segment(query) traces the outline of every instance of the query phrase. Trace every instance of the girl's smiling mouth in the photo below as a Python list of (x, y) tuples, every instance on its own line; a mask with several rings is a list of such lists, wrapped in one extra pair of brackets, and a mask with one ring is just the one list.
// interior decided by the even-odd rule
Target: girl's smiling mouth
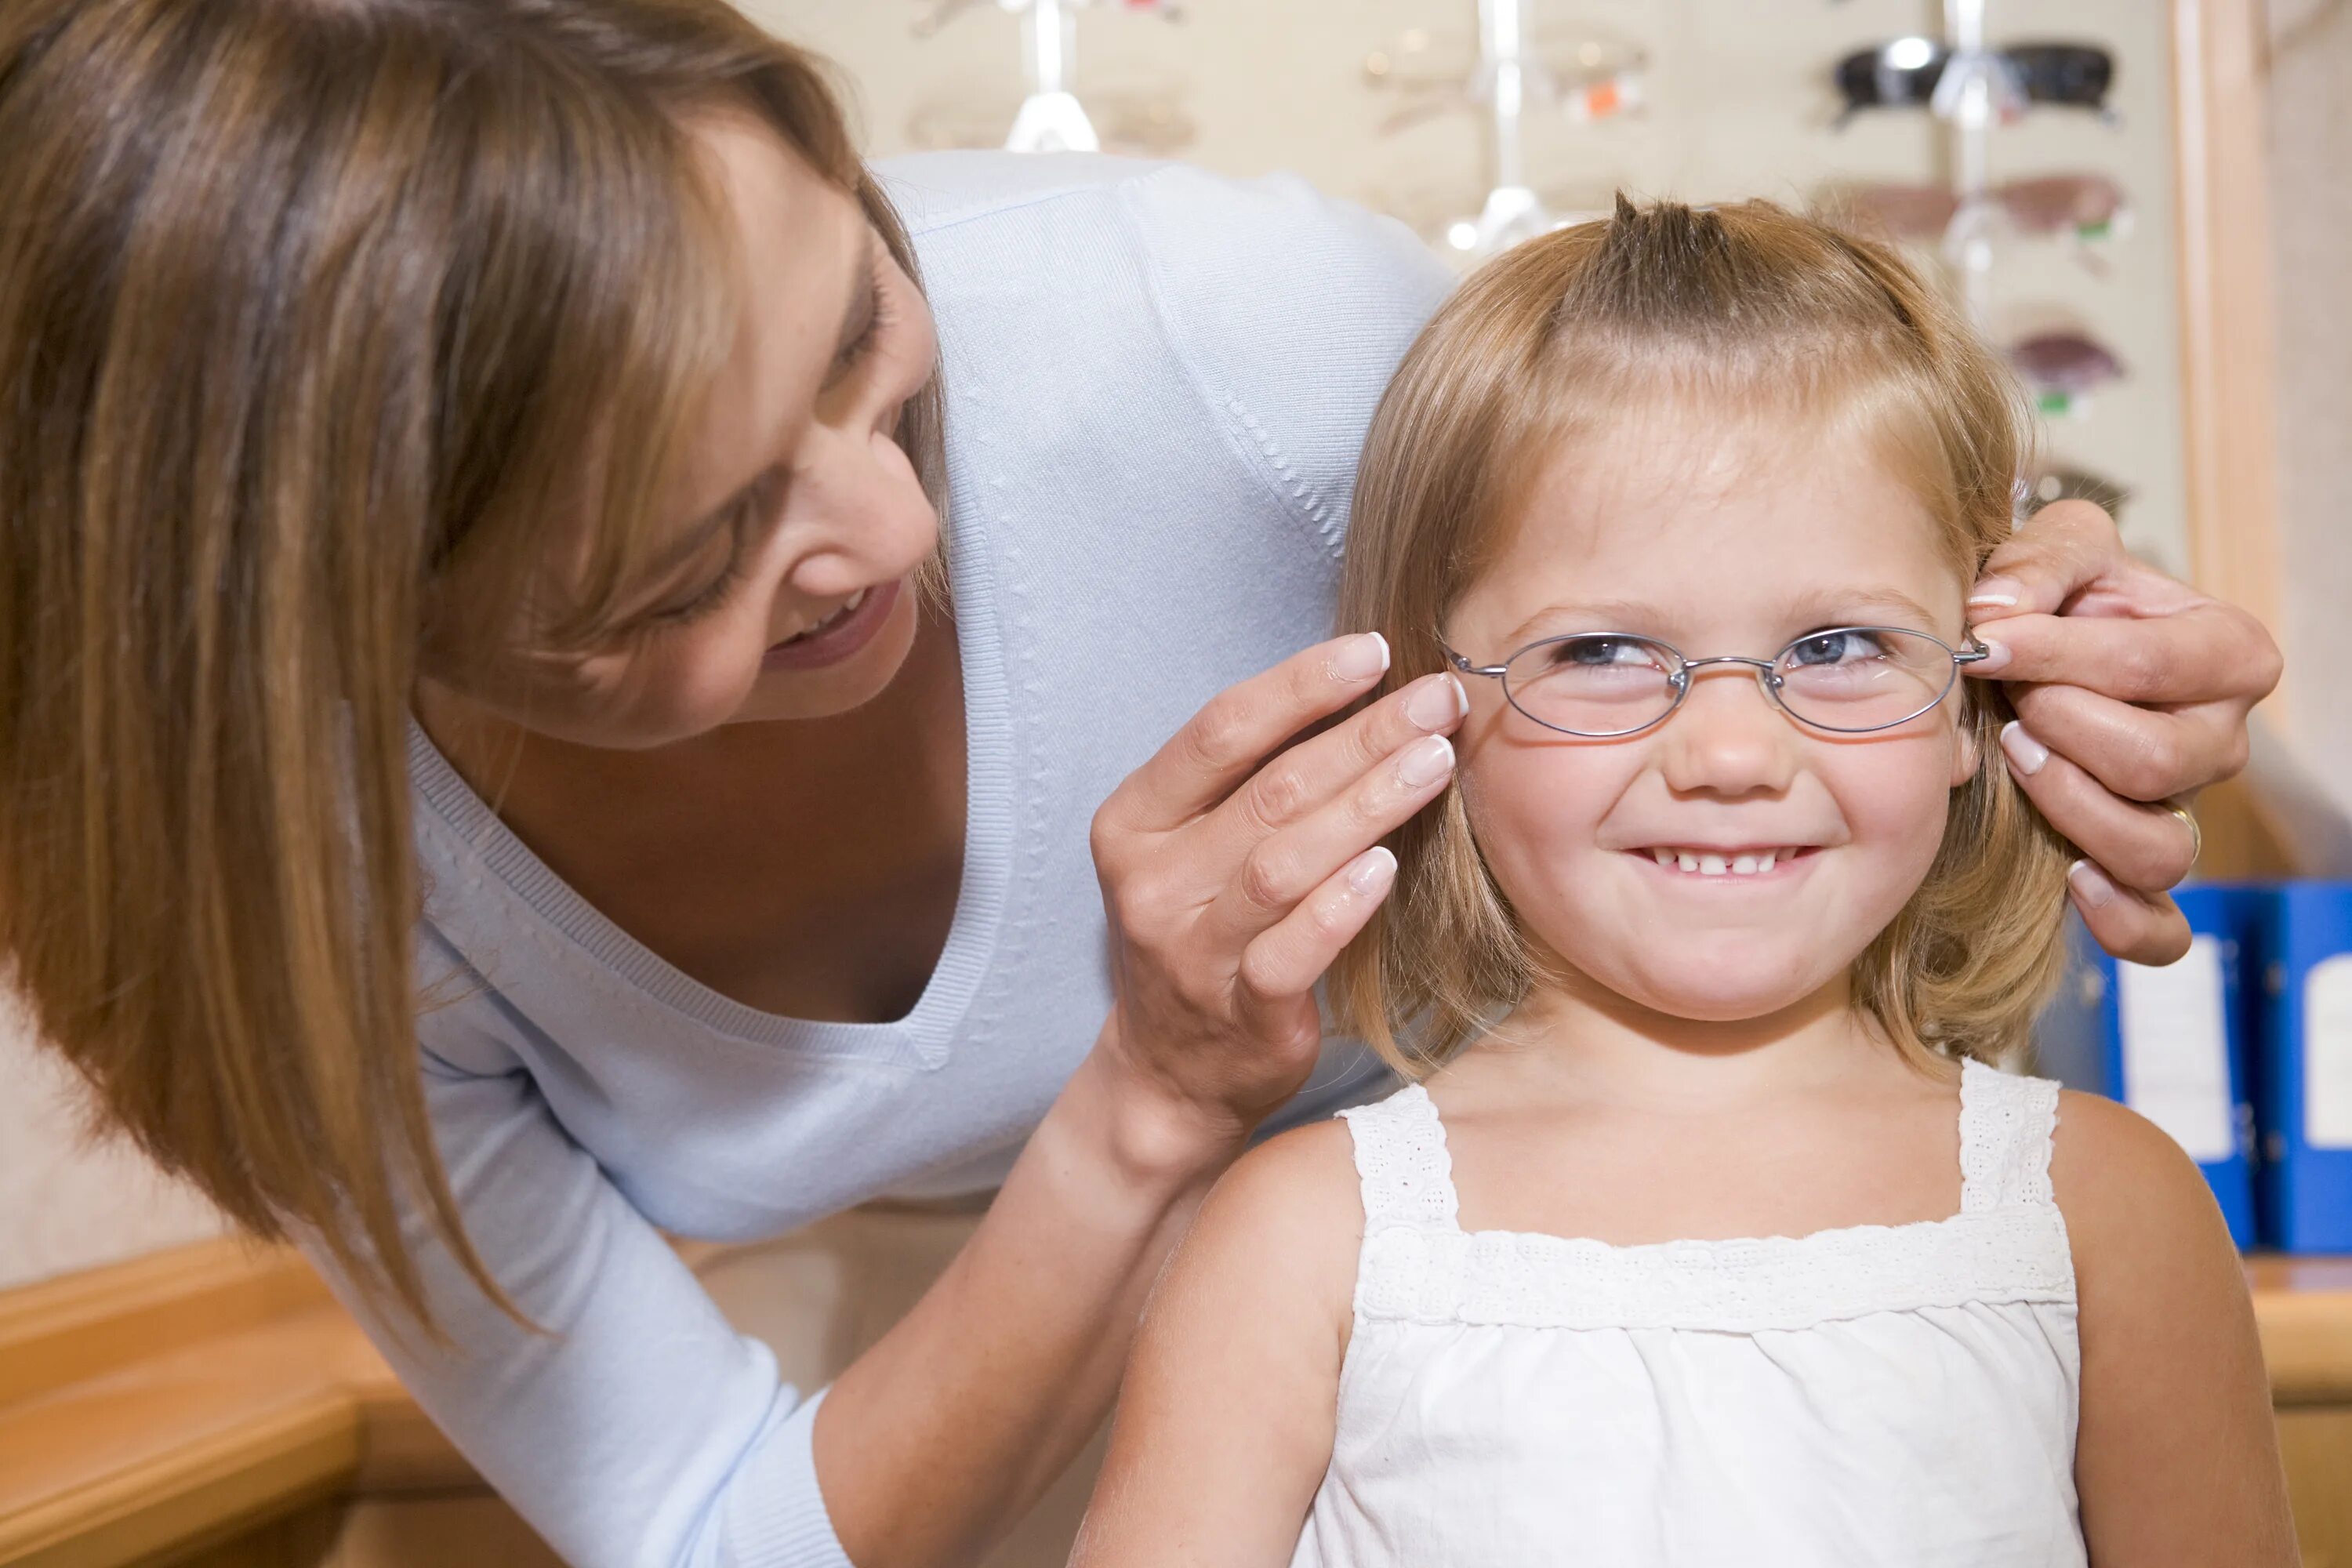
[(1816, 845), (1758, 845), (1728, 847), (1654, 845), (1629, 849), (1624, 852), (1653, 862), (1659, 869), (1676, 877), (1758, 879), (1794, 871), (1821, 847)]

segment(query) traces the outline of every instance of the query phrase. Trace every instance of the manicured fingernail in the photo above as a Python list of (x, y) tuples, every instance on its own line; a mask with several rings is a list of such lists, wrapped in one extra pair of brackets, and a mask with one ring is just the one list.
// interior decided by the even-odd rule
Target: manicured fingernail
[(2050, 754), (2049, 749), (2028, 732), (2019, 721), (2011, 721), (2003, 726), (2000, 733), (2000, 743), (2013, 768), (2021, 775), (2031, 776), (2038, 773), (2048, 761)]
[(1398, 863), (1393, 854), (1384, 847), (1376, 846), (1357, 858), (1347, 873), (1348, 884), (1360, 896), (1373, 896), (1386, 889), (1394, 879)]
[(2075, 895), (2084, 906), (2090, 909), (2100, 909), (2112, 901), (2116, 895), (2116, 885), (2089, 860), (2077, 860), (2068, 868), (2067, 877)]
[(1378, 677), (1389, 668), (1390, 652), (1384, 638), (1379, 633), (1364, 633), (1347, 639), (1332, 655), (1328, 668), (1332, 678), (1346, 682), (1359, 682)]
[(1980, 580), (1965, 602), (1970, 606), (1989, 605), (2013, 606), (2019, 603), (2022, 585), (2016, 580), (1996, 576)]
[(1398, 776), (1408, 787), (1418, 788), (1444, 777), (1454, 766), (1454, 748), (1444, 736), (1432, 735), (1415, 742), (1402, 752), (1397, 763)]
[(1405, 706), (1406, 718), (1424, 731), (1437, 731), (1453, 723), (1466, 713), (1467, 702), (1460, 682), (1448, 673), (1424, 681), (1408, 697)]
[(1979, 676), (1989, 676), (1998, 673), (2011, 663), (2013, 655), (2005, 645), (1979, 637), (1978, 641), (1986, 655), (1966, 667), (1969, 673)]

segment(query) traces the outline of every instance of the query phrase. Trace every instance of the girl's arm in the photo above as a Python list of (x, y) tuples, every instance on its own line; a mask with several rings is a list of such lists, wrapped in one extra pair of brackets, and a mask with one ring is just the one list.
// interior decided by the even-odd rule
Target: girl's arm
[(1218, 1184), (1153, 1295), (1126, 1376), (1108, 1458), (1072, 1560), (1072, 1568), (1135, 1568), (1216, 1563), (1221, 1568), (1287, 1564), (1331, 1454), (1340, 1363), (1346, 1347), (1361, 1215), (1345, 1129), (1328, 1121), (1286, 1135), (1246, 1156)]
[(2265, 1372), (2242, 1267), (2202, 1175), (2168, 1135), (2113, 1100), (2070, 1092), (2063, 1096), (2052, 1166), (2053, 1185), (2070, 1233), (2077, 1278), (2083, 1373), (2075, 1474), (2091, 1562), (2102, 1567), (2224, 1562), (2248, 1568), (2292, 1568), (2298, 1559)]

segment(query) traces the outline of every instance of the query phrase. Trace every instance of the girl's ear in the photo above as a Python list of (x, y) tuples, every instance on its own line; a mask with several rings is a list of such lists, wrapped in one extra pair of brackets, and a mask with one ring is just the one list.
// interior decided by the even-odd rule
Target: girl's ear
[(1984, 761), (1981, 726), (1975, 713), (1971, 711), (1965, 714), (1956, 728), (1956, 748), (1950, 786), (1956, 789), (1967, 784), (1977, 775)]

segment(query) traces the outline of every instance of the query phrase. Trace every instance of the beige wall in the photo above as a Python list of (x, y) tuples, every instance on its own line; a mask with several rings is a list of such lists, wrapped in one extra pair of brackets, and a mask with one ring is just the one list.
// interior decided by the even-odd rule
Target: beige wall
[(156, 1174), (141, 1156), (118, 1142), (95, 1142), (85, 1134), (84, 1101), (78, 1085), (52, 1055), (35, 1049), (20, 1017), (0, 1005), (0, 1289), (219, 1233), (221, 1222), (200, 1200)]

